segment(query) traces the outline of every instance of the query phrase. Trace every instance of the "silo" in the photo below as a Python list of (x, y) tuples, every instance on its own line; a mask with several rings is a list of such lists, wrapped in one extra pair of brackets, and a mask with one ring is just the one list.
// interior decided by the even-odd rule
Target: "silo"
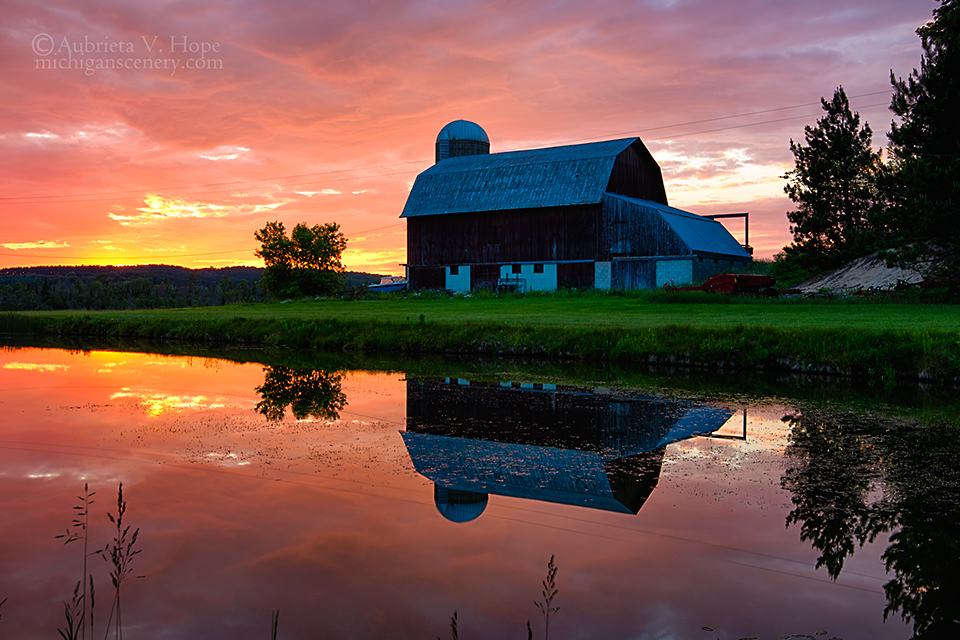
[(464, 120), (456, 120), (443, 127), (437, 137), (435, 148), (436, 152), (435, 161), (438, 162), (446, 158), (462, 156), (488, 154), (490, 153), (490, 143), (487, 135), (483, 128), (472, 122)]

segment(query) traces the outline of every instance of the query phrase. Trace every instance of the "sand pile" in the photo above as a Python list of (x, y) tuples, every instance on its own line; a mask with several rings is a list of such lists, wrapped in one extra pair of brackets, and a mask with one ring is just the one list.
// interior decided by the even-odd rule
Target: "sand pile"
[(801, 283), (796, 288), (807, 294), (825, 290), (837, 293), (850, 293), (863, 289), (881, 290), (895, 288), (898, 283), (911, 284), (919, 284), (924, 278), (919, 272), (906, 269), (888, 267), (885, 261), (874, 253), (853, 261), (838, 269), (815, 277)]

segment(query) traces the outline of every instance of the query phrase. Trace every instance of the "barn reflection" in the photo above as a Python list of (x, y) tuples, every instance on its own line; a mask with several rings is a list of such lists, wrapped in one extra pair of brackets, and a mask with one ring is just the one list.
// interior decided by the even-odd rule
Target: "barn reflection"
[(439, 512), (452, 521), (465, 522), (477, 518), (485, 508), (490, 494), (573, 505), (636, 515), (658, 483), (665, 448), (668, 443), (715, 432), (733, 416), (732, 411), (700, 402), (659, 397), (634, 391), (510, 383), (489, 384), (458, 379), (410, 378), (407, 382), (406, 432), (401, 433), (417, 472), (435, 483), (435, 498)]

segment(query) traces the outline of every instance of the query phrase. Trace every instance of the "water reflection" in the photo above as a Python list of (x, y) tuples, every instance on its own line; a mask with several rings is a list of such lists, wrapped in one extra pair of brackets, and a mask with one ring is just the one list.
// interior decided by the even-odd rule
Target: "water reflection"
[(412, 378), (407, 381), (407, 425), (402, 435), (417, 472), (435, 483), (434, 497), (439, 512), (454, 523), (476, 519), (485, 510), (490, 494), (594, 508), (636, 515), (658, 483), (666, 444), (711, 433), (723, 426), (733, 416), (733, 411), (687, 400), (665, 399), (634, 392), (516, 383), (487, 384), (457, 379)]
[(956, 502), (960, 491), (959, 448), (956, 429), (885, 423), (874, 417), (838, 416), (813, 411), (786, 417), (792, 429), (788, 455), (794, 461), (782, 478), (782, 485), (793, 493), (793, 509), (787, 517), (787, 525), (800, 524), (801, 540), (809, 541), (820, 554), (816, 567), (825, 567), (833, 579), (838, 578), (845, 563), (859, 547), (889, 532), (889, 543), (882, 557), (891, 579), (884, 585), (887, 602), (883, 617), (898, 613), (914, 626), (915, 638), (960, 638), (960, 505)]
[[(0, 511), (0, 601), (0, 636), (25, 640), (48, 638), (63, 626), (63, 609), (81, 572), (81, 550), (53, 539), (74, 516), (72, 508), (85, 483), (105, 497), (121, 483), (144, 551), (135, 562), (137, 579), (124, 586), (124, 621), (144, 640), (168, 637), (252, 640), (264, 637), (272, 609), (282, 609), (278, 638), (449, 638), (449, 614), (457, 609), (466, 638), (520, 637), (532, 617), (535, 637), (543, 637), (534, 606), (549, 556), (556, 554), (562, 613), (550, 622), (557, 638), (697, 638), (716, 628), (709, 638), (775, 637), (805, 633), (810, 637), (904, 639), (911, 632), (896, 613), (884, 623), (885, 583), (904, 585), (903, 593), (923, 600), (909, 611), (947, 619), (956, 567), (956, 490), (942, 470), (958, 452), (933, 439), (854, 428), (827, 415), (817, 427), (810, 412), (787, 425), (779, 399), (750, 401), (748, 441), (693, 437), (665, 447), (679, 427), (705, 405), (595, 388), (480, 385), (429, 378), (436, 365), (419, 362), (386, 371), (348, 371), (317, 363), (323, 374), (247, 351), (271, 365), (118, 352), (0, 349)], [(499, 497), (499, 487), (439, 485), (417, 472), (400, 430), (413, 437), (578, 457), (590, 456), (609, 511)], [(858, 488), (854, 477), (830, 501), (852, 493), (870, 509), (883, 498), (893, 511), (893, 527), (861, 548), (854, 525), (853, 552), (841, 558), (842, 574), (835, 580), (814, 566), (818, 553), (798, 538), (802, 524), (818, 530), (816, 509), (829, 509), (815, 484), (833, 454), (820, 438), (867, 450), (859, 474), (877, 467), (876, 481)], [(484, 514), (466, 525), (453, 525), (437, 513), (435, 496), (456, 508), (486, 498)], [(91, 544), (100, 548), (110, 540), (109, 500), (98, 500), (92, 510)], [(800, 493), (810, 509), (790, 529), (783, 526)], [(92, 563), (98, 591), (109, 590), (109, 563)], [(901, 488), (927, 472), (940, 475), (927, 489)], [(820, 464), (787, 489), (784, 469), (802, 470)], [(721, 433), (740, 432), (740, 413), (731, 400), (727, 413), (738, 411)], [(555, 471), (556, 456), (541, 467), (522, 467), (516, 475)], [(690, 433), (710, 431), (709, 414), (701, 414)], [(895, 545), (887, 576), (880, 557), (887, 545)], [(887, 435), (905, 439), (904, 448), (876, 441)], [(617, 463), (634, 497), (618, 486)], [(415, 385), (397, 370), (426, 376)], [(636, 462), (638, 456), (652, 459), (649, 469)]]
[(295, 419), (302, 420), (312, 418), (320, 420), (338, 420), (341, 412), (347, 404), (346, 397), (341, 388), (342, 372), (333, 372), (310, 369), (296, 369), (284, 366), (266, 366), (264, 370), (264, 382), (254, 390), (263, 398), (256, 406), (256, 410), (271, 421), (282, 421), (288, 405)]

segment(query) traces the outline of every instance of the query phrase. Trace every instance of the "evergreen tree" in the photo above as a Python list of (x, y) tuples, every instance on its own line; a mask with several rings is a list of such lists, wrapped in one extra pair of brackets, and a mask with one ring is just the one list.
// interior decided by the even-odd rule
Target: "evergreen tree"
[(798, 206), (796, 210), (787, 213), (794, 239), (779, 258), (780, 268), (809, 275), (838, 266), (869, 251), (874, 239), (870, 218), (877, 200), (876, 178), (880, 163), (880, 154), (872, 149), (872, 132), (868, 124), (861, 125), (859, 114), (852, 112), (842, 86), (835, 91), (832, 100), (820, 99), (826, 114), (818, 120), (816, 126), (805, 126), (805, 145), (790, 141), (790, 147), (795, 157), (795, 169), (782, 176), (789, 181), (783, 190)]
[[(948, 275), (957, 281), (960, 276), (960, 121), (960, 0), (940, 0), (941, 4), (934, 12), (934, 20), (917, 30), (924, 50), (919, 71), (915, 69), (905, 80), (891, 75), (894, 94), (890, 108), (899, 118), (888, 135), (892, 162), (890, 176), (884, 183), (884, 190), (890, 203), (884, 220), (892, 246), (896, 248), (895, 263), (918, 267), (932, 274)], [(937, 265), (926, 266), (926, 259), (937, 257)]]

